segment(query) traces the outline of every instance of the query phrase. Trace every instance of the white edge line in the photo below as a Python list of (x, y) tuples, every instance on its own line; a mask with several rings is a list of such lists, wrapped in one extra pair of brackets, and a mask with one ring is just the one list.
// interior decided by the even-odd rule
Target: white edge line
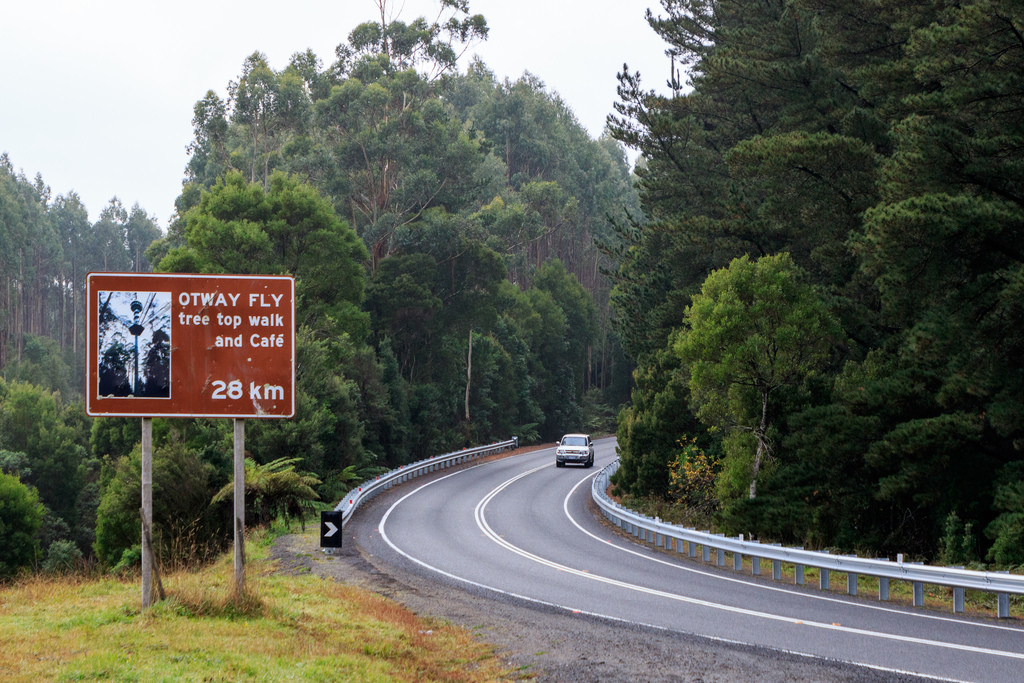
[(570, 514), (568, 508), (568, 500), (584, 482), (600, 473), (596, 472), (589, 475), (576, 484), (563, 501), (563, 511), (570, 522), (582, 532), (599, 542), (621, 551), (650, 561), (677, 568), (682, 571), (723, 581), (731, 582), (809, 599), (835, 603), (921, 619), (926, 619), (975, 627), (1016, 632), (1021, 632), (1020, 628), (1016, 627), (911, 611), (834, 597), (822, 594), (794, 590), (774, 585), (768, 585), (739, 578), (716, 572), (711, 572), (664, 560), (652, 554), (640, 552), (599, 537), (583, 528)]
[[(485, 584), (453, 574), (416, 558), (399, 548), (387, 535), (385, 527), (392, 512), (407, 499), (429, 486), (487, 464), (481, 463), (425, 483), (403, 496), (389, 507), (379, 522), (378, 530), (386, 544), (402, 557), (430, 571), (455, 581), (499, 594), (578, 615), (584, 615), (620, 623), (631, 624), (666, 632), (693, 636), (717, 642), (765, 649), (816, 660), (842, 663), (875, 670), (915, 676), (925, 679), (943, 681), (947, 683), (971, 683), (960, 679), (940, 678), (916, 672), (860, 662), (830, 658), (814, 654), (687, 631), (635, 621), (538, 599)], [(714, 609), (736, 612), (766, 619), (866, 636), (1020, 659), (1024, 659), (1024, 654), (1001, 651), (881, 633), (791, 618), (717, 604), (649, 589), (574, 569), (539, 558), (496, 537), (490, 529), (481, 528), (495, 543), (527, 558), (584, 578), (657, 595)], [(478, 510), (497, 493), (518, 479), (543, 469), (546, 465), (520, 474), (492, 490), (478, 506)]]

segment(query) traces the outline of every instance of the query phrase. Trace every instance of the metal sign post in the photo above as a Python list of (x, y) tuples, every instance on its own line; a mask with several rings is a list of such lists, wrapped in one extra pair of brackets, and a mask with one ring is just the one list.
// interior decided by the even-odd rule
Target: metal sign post
[(142, 509), (141, 507), (142, 526), (140, 538), (142, 539), (141, 567), (142, 595), (142, 609), (148, 608), (152, 603), (152, 582), (153, 550), (146, 540), (152, 526), (152, 418), (144, 417), (141, 421), (142, 440), (141, 487)]
[(236, 418), (234, 422), (234, 451), (233, 455), (234, 473), (234, 497), (233, 501), (234, 513), (234, 577), (236, 597), (240, 598), (244, 593), (244, 568), (245, 560), (244, 545), (245, 513), (244, 494), (245, 490), (244, 449), (244, 420)]
[[(143, 418), (143, 534), (152, 525), (152, 417), (221, 417), (234, 419), (234, 481), (235, 587), (239, 596), (244, 590), (244, 421), (248, 418), (291, 418), (295, 411), (295, 280), (288, 276), (155, 274), (143, 273), (90, 273), (87, 278), (86, 412), (91, 416), (139, 416)], [(151, 603), (152, 548), (143, 541), (143, 608)]]

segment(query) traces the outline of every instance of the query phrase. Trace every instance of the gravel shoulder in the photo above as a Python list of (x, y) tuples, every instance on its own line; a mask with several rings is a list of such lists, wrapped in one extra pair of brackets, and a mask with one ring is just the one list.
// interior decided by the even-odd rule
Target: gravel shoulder
[(910, 675), (886, 672), (825, 660), (575, 614), (457, 585), (416, 568), (395, 565), (361, 550), (359, 541), (364, 535), (377, 533), (372, 521), (390, 496), (386, 494), (363, 505), (345, 530), (345, 545), (333, 556), (324, 555), (316, 535), (286, 535), (277, 540), (271, 554), (279, 560), (281, 571), (313, 574), (369, 590), (400, 603), (420, 615), (464, 627), (493, 646), (510, 671), (509, 680), (621, 683), (684, 681), (699, 683), (765, 683), (816, 682), (865, 683), (932, 680)]

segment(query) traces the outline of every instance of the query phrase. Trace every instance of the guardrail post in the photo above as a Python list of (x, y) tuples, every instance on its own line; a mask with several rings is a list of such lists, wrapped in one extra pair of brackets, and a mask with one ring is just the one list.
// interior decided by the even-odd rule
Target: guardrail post
[[(923, 562), (904, 562), (903, 553), (898, 554), (895, 563), (885, 558), (847, 560), (857, 555), (829, 555), (828, 551), (814, 552), (795, 547), (781, 551), (760, 552), (758, 540), (745, 541), (742, 535), (738, 538), (739, 543), (721, 544), (712, 538), (723, 535), (672, 525), (663, 525), (656, 519), (658, 532), (645, 521), (651, 518), (629, 510), (607, 498), (603, 490), (607, 485), (607, 473), (615, 470), (617, 462), (604, 469), (592, 486), (594, 501), (604, 510), (623, 510), (622, 517), (612, 512), (613, 519), (624, 528), (632, 529), (635, 537), (637, 530), (631, 520), (639, 521), (647, 529), (642, 536), (669, 550), (674, 542), (676, 552), (689, 554), (690, 558), (696, 559), (698, 545), (702, 550), (702, 560), (710, 564), (711, 549), (715, 547), (717, 566), (724, 566), (726, 551), (732, 555), (734, 569), (742, 572), (744, 555), (750, 555), (752, 575), (761, 575), (761, 559), (772, 560), (773, 579), (780, 580), (784, 563), (793, 565), (795, 584), (805, 585), (807, 567), (818, 568), (820, 590), (831, 591), (830, 580), (831, 570), (846, 575), (848, 594), (856, 596), (859, 591), (858, 581), (861, 574), (878, 578), (879, 601), (891, 600), (891, 579), (911, 584), (914, 607), (925, 606), (925, 584), (949, 586), (953, 592), (953, 612), (964, 612), (967, 588), (997, 595), (997, 617), (1006, 619), (1009, 615), (1011, 594), (1024, 594), (1024, 586), (1018, 577), (995, 577), (1009, 572), (988, 572), (968, 571), (961, 567), (954, 567), (945, 572), (937, 574), (913, 567)], [(682, 536), (673, 536), (676, 529)]]
[[(1009, 618), (1009, 593), (997, 593), (997, 618)], [(1000, 571), (994, 573), (1005, 574), (1009, 574), (1009, 571)]]
[[(781, 580), (782, 568), (782, 562), (779, 560), (772, 560), (773, 566), (772, 572), (774, 580)], [(781, 547), (782, 543), (771, 543), (770, 545), (774, 547)]]
[(965, 610), (965, 589), (962, 587), (954, 587), (953, 592), (953, 613), (963, 613)]

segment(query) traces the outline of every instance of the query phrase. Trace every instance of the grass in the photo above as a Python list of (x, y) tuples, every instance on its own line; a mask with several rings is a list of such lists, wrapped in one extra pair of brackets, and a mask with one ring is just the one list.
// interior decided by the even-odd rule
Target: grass
[(286, 575), (278, 572), (257, 532), (246, 545), (245, 596), (234, 597), (232, 555), (198, 571), (173, 573), (162, 578), (169, 598), (142, 612), (139, 579), (93, 578), (30, 578), (0, 587), (0, 679), (7, 681), (331, 681), (439, 681), (468, 682), (505, 680), (510, 676), (491, 648), (466, 630), (421, 618), (394, 602), (367, 591), (310, 575)]

